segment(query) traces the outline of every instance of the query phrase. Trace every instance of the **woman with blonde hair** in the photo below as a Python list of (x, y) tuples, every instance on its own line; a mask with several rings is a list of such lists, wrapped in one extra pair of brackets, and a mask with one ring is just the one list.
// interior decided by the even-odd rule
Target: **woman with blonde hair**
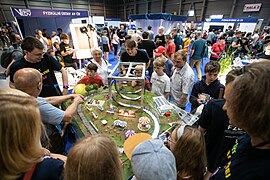
[(174, 155), (176, 159), (177, 177), (178, 180), (199, 180), (203, 179), (206, 169), (207, 159), (206, 161), (205, 145), (203, 135), (199, 130), (185, 124), (183, 124), (176, 127), (176, 128), (172, 133), (169, 140), (169, 144), (170, 148)]
[(100, 135), (93, 135), (85, 138), (80, 141), (72, 147), (68, 155), (67, 162), (65, 168), (65, 180), (78, 180), (76, 179), (85, 180), (91, 179), (108, 180), (123, 180), (123, 175), (121, 163), (118, 153), (117, 147), (114, 141), (108, 137), (104, 135), (98, 134)]
[(0, 173), (1, 179), (7, 180), (16, 179), (47, 179), (54, 180), (61, 179), (62, 175), (64, 162), (59, 159), (53, 159), (46, 155), (50, 153), (43, 148), (42, 149), (40, 141), (41, 133), (44, 128), (40, 118), (40, 113), (38, 107), (38, 103), (34, 97), (18, 95), (18, 93), (12, 94), (1, 91), (0, 96), (0, 137)]

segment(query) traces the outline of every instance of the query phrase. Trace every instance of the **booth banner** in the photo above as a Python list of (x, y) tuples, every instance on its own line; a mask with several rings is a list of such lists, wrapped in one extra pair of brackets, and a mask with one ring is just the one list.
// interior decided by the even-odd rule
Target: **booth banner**
[(67, 10), (55, 10), (37, 9), (33, 9), (15, 8), (11, 8), (11, 10), (14, 16), (17, 17), (71, 17), (75, 18), (84, 17), (88, 17), (88, 11)]
[(135, 14), (129, 15), (128, 19), (134, 20), (143, 19), (147, 19), (152, 20), (161, 19), (169, 21), (180, 21), (185, 22), (187, 20), (187, 16), (180, 16), (171, 14), (163, 13), (151, 13), (149, 14)]
[(121, 19), (119, 18), (105, 18), (105, 21), (121, 21)]
[(205, 22), (229, 22), (227, 23), (231, 22), (235, 22), (250, 23), (255, 22), (255, 24), (258, 20), (258, 18), (238, 18), (228, 19), (230, 18), (226, 19), (227, 18), (219, 19), (211, 19), (207, 18), (206, 17)]
[(245, 4), (244, 7), (243, 12), (256, 12), (260, 11), (260, 9), (262, 5), (262, 3), (257, 3), (255, 4)]

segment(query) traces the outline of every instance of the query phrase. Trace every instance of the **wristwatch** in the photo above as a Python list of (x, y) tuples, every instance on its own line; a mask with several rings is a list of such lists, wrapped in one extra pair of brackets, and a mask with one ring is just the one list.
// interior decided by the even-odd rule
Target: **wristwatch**
[(69, 84), (64, 84), (63, 87), (64, 89), (68, 89), (69, 88)]

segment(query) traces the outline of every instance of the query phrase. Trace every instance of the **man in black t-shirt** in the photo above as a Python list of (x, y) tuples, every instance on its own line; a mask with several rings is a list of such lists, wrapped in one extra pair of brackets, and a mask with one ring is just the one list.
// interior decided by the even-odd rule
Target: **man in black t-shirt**
[(70, 46), (69, 43), (69, 36), (67, 34), (63, 33), (60, 38), (61, 38), (62, 42), (60, 44), (60, 51), (63, 58), (63, 60), (66, 68), (67, 67), (73, 67), (75, 70), (78, 69), (77, 62), (76, 64), (76, 59), (73, 59), (73, 56), (75, 52), (74, 51)]
[(235, 180), (270, 180), (270, 175), (269, 171), (270, 163), (270, 118), (269, 114), (270, 98), (269, 90), (270, 92), (269, 79), (266, 77), (270, 77), (270, 62), (256, 62), (243, 67), (234, 81), (227, 86), (225, 90), (225, 96), (226, 102), (223, 108), (228, 115), (230, 124), (245, 130), (246, 134), (238, 139), (236, 144), (233, 147), (226, 155), (226, 165), (221, 168), (211, 179), (216, 180), (228, 179)]
[(118, 38), (119, 36), (120, 46), (125, 42), (125, 37), (127, 34), (125, 30), (125, 26), (124, 25), (120, 25), (120, 30), (117, 32)]
[(155, 37), (155, 40), (154, 40), (156, 44), (156, 47), (163, 46), (165, 47), (166, 41), (165, 40), (164, 31), (164, 27), (162, 26), (161, 25), (158, 29), (158, 33)]
[[(227, 117), (226, 111), (222, 110), (225, 103), (225, 99), (215, 99), (208, 102), (208, 104), (204, 107), (203, 111), (199, 120), (199, 128), (203, 134), (204, 132), (205, 134), (206, 152), (207, 156), (208, 166), (207, 178), (218, 169), (218, 167), (222, 166), (226, 158), (226, 154), (234, 145), (237, 138), (245, 133), (244, 131), (239, 128), (232, 126), (229, 122), (228, 115)], [(238, 70), (233, 70), (228, 73), (226, 79), (226, 83), (227, 87), (231, 86), (232, 82), (238, 75)]]
[(156, 48), (155, 43), (153, 41), (149, 40), (149, 33), (147, 32), (143, 32), (142, 36), (143, 38), (143, 40), (138, 44), (138, 48), (141, 49), (145, 49), (150, 59), (150, 64), (148, 69), (150, 77), (151, 77), (153, 70), (153, 52)]
[(153, 59), (153, 52), (156, 48), (155, 43), (153, 41), (149, 40), (149, 33), (147, 32), (142, 32), (144, 33), (142, 35), (143, 39), (138, 45), (138, 49), (145, 49), (150, 59)]
[(36, 69), (42, 74), (43, 82), (42, 90), (40, 94), (41, 97), (44, 97), (60, 95), (62, 94), (59, 87), (55, 76), (54, 71), (59, 71), (62, 73), (63, 87), (63, 94), (67, 94), (68, 92), (68, 79), (66, 70), (64, 69), (60, 63), (56, 61), (53, 57), (46, 53), (44, 55), (43, 51), (44, 47), (42, 43), (37, 39), (33, 37), (26, 37), (22, 42), (21, 46), (25, 54), (23, 58), (13, 63), (10, 68), (10, 87), (14, 87), (13, 83), (14, 83), (13, 77), (16, 71), (23, 68), (32, 68)]
[(228, 30), (227, 33), (229, 37), (232, 37), (234, 34), (234, 29), (233, 31), (232, 26), (228, 26)]
[[(122, 53), (120, 58), (122, 62), (141, 62), (146, 64), (146, 69), (148, 68), (150, 63), (149, 58), (149, 57), (146, 51), (138, 49), (137, 48), (137, 43), (133, 40), (130, 39), (125, 42), (126, 51)], [(123, 70), (124, 75), (125, 73), (124, 66), (123, 68), (122, 66)]]

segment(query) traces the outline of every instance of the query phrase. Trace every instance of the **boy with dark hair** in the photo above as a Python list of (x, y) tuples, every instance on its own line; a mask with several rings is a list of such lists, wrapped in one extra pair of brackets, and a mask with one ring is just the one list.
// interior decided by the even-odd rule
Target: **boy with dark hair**
[[(199, 126), (199, 130), (204, 134), (205, 140), (207, 159), (207, 172), (205, 176), (207, 180), (219, 167), (224, 165), (223, 161), (226, 157), (226, 153), (232, 148), (235, 143), (236, 139), (245, 133), (243, 130), (234, 126), (229, 123), (229, 120), (225, 110), (224, 111), (223, 107), (226, 101), (225, 99), (214, 99), (210, 100), (204, 108), (200, 117), (198, 121)], [(232, 69), (226, 76), (226, 85), (229, 89), (232, 84), (235, 78), (241, 74), (241, 69)]]
[[(121, 58), (120, 58), (122, 62), (139, 62), (144, 63), (146, 64), (146, 68), (148, 68), (149, 64), (150, 64), (149, 57), (146, 51), (137, 48), (137, 44), (134, 40), (130, 39), (128, 41), (127, 39), (125, 43), (126, 51), (121, 54)], [(124, 74), (125, 74), (124, 68), (123, 70)]]
[(149, 25), (147, 28), (148, 30), (147, 31), (149, 34), (149, 40), (154, 41), (154, 32), (150, 29), (152, 29), (152, 26)]
[(191, 108), (191, 112), (193, 112), (199, 105), (207, 103), (210, 99), (210, 97), (214, 99), (222, 99), (223, 97), (225, 86), (222, 84), (220, 82), (217, 78), (220, 71), (220, 65), (218, 62), (214, 61), (210, 61), (205, 65), (205, 69), (204, 70), (206, 75), (202, 77), (202, 81), (197, 81), (194, 85), (191, 93), (190, 100), (191, 104), (192, 104)]
[(83, 84), (87, 85), (96, 84), (98, 85), (98, 87), (104, 86), (104, 82), (101, 76), (97, 75), (97, 69), (98, 69), (97, 65), (91, 62), (91, 63), (88, 64), (86, 72), (87, 72), (87, 75), (85, 76), (80, 80), (79, 80), (77, 84)]
[(13, 77), (16, 71), (23, 68), (27, 68), (27, 67), (36, 69), (42, 74), (43, 82), (42, 90), (40, 94), (41, 97), (44, 97), (61, 95), (61, 93), (55, 76), (54, 71), (59, 71), (62, 73), (63, 89), (63, 94), (67, 94), (68, 92), (69, 85), (68, 84), (68, 79), (66, 70), (64, 69), (60, 63), (56, 61), (53, 57), (48, 54), (43, 52), (44, 48), (43, 44), (37, 39), (33, 37), (26, 37), (22, 42), (21, 46), (24, 52), (24, 57), (21, 59), (13, 63), (10, 68), (10, 87), (14, 87), (13, 83), (14, 83)]

